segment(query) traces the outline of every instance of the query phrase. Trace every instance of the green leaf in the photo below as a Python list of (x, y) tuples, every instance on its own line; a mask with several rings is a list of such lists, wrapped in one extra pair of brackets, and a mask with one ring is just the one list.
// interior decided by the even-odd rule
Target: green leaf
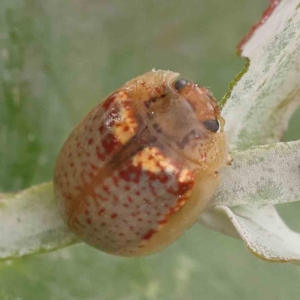
[(246, 72), (236, 84), (233, 89), (230, 96), (224, 106), (222, 114), (226, 121), (226, 128), (232, 147), (240, 149), (246, 149), (252, 146), (274, 143), (282, 139), (284, 133), (287, 128), (289, 119), (300, 103), (300, 71), (299, 67), (300, 55), (299, 49), (300, 45), (300, 15), (298, 7), (300, 1), (296, 0), (283, 0), (264, 24), (257, 29), (251, 38), (244, 46), (241, 52), (242, 56), (246, 57), (250, 60), (250, 64)]
[(66, 227), (58, 211), (58, 207), (54, 200), (53, 187), (52, 183), (46, 183), (26, 190), (16, 194), (6, 195), (2, 195), (0, 199), (0, 218), (1, 222), (0, 233), (1, 240), (0, 249), (0, 259), (8, 259), (35, 253), (39, 253), (47, 251), (51, 251), (77, 242), (76, 238)]
[(243, 205), (256, 205), (260, 206), (270, 204), (277, 204), (298, 201), (300, 200), (300, 141), (295, 142), (279, 143), (276, 144), (254, 147), (244, 151), (235, 151), (231, 153), (233, 161), (232, 165), (221, 170), (220, 179), (220, 186), (212, 201), (212, 205), (223, 205), (229, 207)]
[(282, 220), (273, 206), (265, 206), (261, 208), (249, 205), (230, 209), (224, 205), (214, 208), (223, 212), (230, 220), (240, 236), (243, 240), (251, 252), (260, 258), (270, 261), (281, 262), (300, 261), (300, 234), (290, 230)]
[[(258, 28), (250, 39), (243, 47), (242, 54), (250, 59), (250, 66), (239, 82), (235, 85), (224, 107), (223, 114), (227, 121), (227, 129), (232, 148), (243, 149), (253, 146), (279, 141), (286, 129), (291, 115), (300, 103), (300, 83), (298, 79), (300, 74), (299, 64), (300, 60), (300, 20), (299, 1), (289, 1), (283, 0), (264, 24)], [(234, 237), (238, 233), (240, 238), (244, 241), (250, 250), (259, 257), (271, 261), (299, 261), (300, 235), (289, 229), (281, 219), (273, 206), (260, 206), (264, 204), (274, 204), (295, 201), (299, 201), (299, 166), (298, 143), (280, 144), (245, 151), (237, 156), (244, 156), (244, 161), (238, 161), (234, 166), (236, 172), (224, 171), (222, 185), (216, 198), (216, 203), (221, 203), (227, 205), (245, 205), (238, 207), (216, 206), (200, 219), (200, 223)], [(274, 151), (259, 153), (261, 149), (269, 150), (272, 146)], [(229, 181), (232, 189), (226, 190)], [(228, 218), (221, 216), (220, 209)], [(290, 164), (286, 161), (291, 158)]]

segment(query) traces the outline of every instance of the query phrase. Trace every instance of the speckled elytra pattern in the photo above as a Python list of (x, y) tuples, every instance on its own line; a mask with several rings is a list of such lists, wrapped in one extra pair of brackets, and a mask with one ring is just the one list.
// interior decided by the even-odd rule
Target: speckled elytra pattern
[[(86, 242), (104, 251), (115, 254), (126, 255), (144, 254), (156, 251), (152, 246), (148, 252), (147, 247), (149, 241), (155, 236), (166, 230), (169, 221), (184, 207), (192, 192), (195, 184), (195, 172), (199, 172), (192, 162), (187, 163), (185, 158), (172, 148), (172, 144), (166, 145), (165, 141), (160, 136), (164, 129), (165, 123), (153, 121), (153, 113), (149, 114), (149, 102), (156, 102), (160, 96), (167, 98), (166, 81), (160, 79), (155, 91), (149, 89), (154, 82), (147, 83), (143, 81), (128, 85), (117, 91), (96, 107), (79, 123), (70, 136), (62, 149), (57, 161), (54, 178), (55, 190), (55, 196), (65, 219), (70, 228), (80, 236)], [(189, 143), (190, 133), (177, 145)], [(146, 107), (146, 115), (141, 111), (141, 107)], [(200, 153), (201, 160), (203, 165), (203, 153)], [(151, 121), (147, 124), (147, 113)], [(164, 99), (163, 105), (168, 101)], [(201, 141), (203, 149), (203, 137)]]

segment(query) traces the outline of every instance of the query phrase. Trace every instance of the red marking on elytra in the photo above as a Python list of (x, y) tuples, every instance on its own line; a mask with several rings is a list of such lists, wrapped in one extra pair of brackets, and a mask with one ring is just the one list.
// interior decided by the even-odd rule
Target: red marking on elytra
[(112, 215), (111, 213), (111, 219), (114, 219), (118, 217), (118, 214), (117, 213), (113, 213)]
[(64, 197), (69, 200), (71, 200), (71, 196), (67, 194), (64, 194)]
[(150, 181), (149, 184), (150, 190), (154, 198), (156, 198), (158, 196), (157, 192), (155, 188)]
[(102, 185), (102, 189), (107, 193), (110, 193), (110, 188), (106, 185)]
[(101, 208), (98, 212), (98, 216), (99, 215), (103, 214), (106, 210), (105, 208)]
[(157, 87), (155, 87), (155, 91), (157, 94), (161, 94), (161, 90)]
[(119, 181), (117, 177), (112, 177), (113, 182), (116, 187), (119, 187), (119, 183), (118, 185)]
[(100, 169), (95, 165), (92, 163), (91, 162), (90, 167), (93, 169), (91, 170), (97, 171)]
[(108, 134), (105, 139), (102, 140), (101, 143), (104, 149), (105, 149), (105, 153), (108, 155), (112, 153), (115, 149), (117, 145), (121, 145), (121, 144), (115, 136), (111, 134)]
[(103, 124), (98, 128), (99, 133), (102, 134), (104, 133), (105, 128)]
[(131, 164), (124, 169), (119, 172), (119, 177), (128, 182), (138, 183), (140, 182), (140, 178), (142, 173), (142, 168), (138, 166), (134, 166)]
[(123, 131), (125, 132), (129, 131), (130, 127), (128, 125), (124, 125), (126, 126), (123, 126)]
[(144, 240), (150, 240), (152, 236), (156, 233), (157, 233), (157, 230), (153, 229), (150, 229), (143, 237)]
[(91, 138), (88, 140), (88, 144), (91, 145), (92, 145), (92, 144), (94, 140), (95, 139)]
[(170, 180), (170, 178), (166, 173), (162, 171), (157, 173), (153, 173), (149, 171), (145, 172), (147, 173), (147, 177), (149, 178), (149, 182), (154, 182), (155, 180), (159, 180), (160, 183), (165, 184)]
[(112, 95), (105, 100), (102, 104), (102, 106), (104, 110), (108, 110), (111, 105), (111, 103), (112, 105), (116, 97), (116, 95), (114, 94)]
[(77, 191), (81, 191), (81, 187), (82, 186), (78, 185), (73, 188)]
[(157, 222), (161, 225), (168, 223), (167, 222), (167, 220), (165, 219), (161, 220), (160, 220)]
[(104, 161), (105, 160), (105, 156), (102, 152), (101, 154), (100, 147), (97, 146), (96, 149), (96, 154), (99, 160)]

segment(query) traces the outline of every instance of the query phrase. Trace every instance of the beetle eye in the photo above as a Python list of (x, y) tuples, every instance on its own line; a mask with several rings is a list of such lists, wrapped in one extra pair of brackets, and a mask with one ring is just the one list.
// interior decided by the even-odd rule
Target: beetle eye
[(174, 86), (177, 91), (179, 91), (185, 87), (189, 82), (188, 80), (184, 79), (179, 79), (175, 81)]
[(218, 131), (220, 126), (219, 127), (219, 123), (218, 120), (210, 119), (211, 120), (207, 120), (203, 122), (204, 125), (206, 129), (212, 132), (216, 132)]

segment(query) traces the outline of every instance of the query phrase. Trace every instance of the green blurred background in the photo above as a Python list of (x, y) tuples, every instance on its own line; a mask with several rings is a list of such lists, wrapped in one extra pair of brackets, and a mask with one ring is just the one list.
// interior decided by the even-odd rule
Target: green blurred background
[[(51, 179), (56, 155), (72, 127), (94, 105), (126, 81), (153, 68), (169, 69), (180, 72), (183, 76), (210, 88), (218, 99), (223, 96), (231, 79), (242, 69), (244, 60), (236, 56), (236, 45), (254, 22), (258, 20), (268, 1), (252, 0), (228, 0), (220, 1), (208, 0), (162, 1), (114, 0), (1, 0), (0, 8), (0, 191), (14, 191)], [(48, 254), (0, 263), (0, 300), (6, 300), (69, 300), (107, 300), (232, 299), (298, 299), (300, 292), (300, 268), (289, 264), (273, 264), (262, 261), (252, 256), (240, 241), (223, 236), (196, 224), (184, 237), (163, 252), (146, 258), (134, 259), (124, 259), (103, 254), (85, 245), (79, 245)], [(293, 227), (300, 229), (296, 203), (281, 208), (281, 212)], [(293, 120), (286, 139), (298, 139), (299, 113)]]

